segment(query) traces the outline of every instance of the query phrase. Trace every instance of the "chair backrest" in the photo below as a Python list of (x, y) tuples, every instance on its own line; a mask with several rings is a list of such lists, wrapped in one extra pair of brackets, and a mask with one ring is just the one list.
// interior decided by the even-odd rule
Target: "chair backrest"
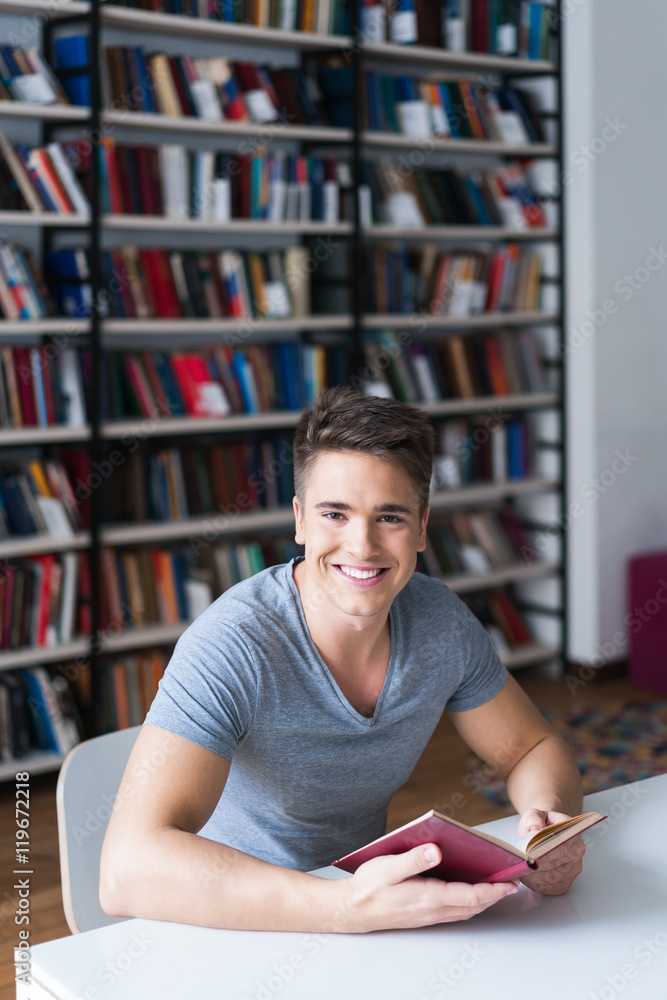
[(105, 913), (99, 903), (98, 891), (101, 848), (111, 811), (128, 759), (141, 727), (136, 726), (84, 741), (72, 749), (61, 766), (57, 786), (57, 813), (63, 904), (68, 925), (74, 934), (120, 921)]

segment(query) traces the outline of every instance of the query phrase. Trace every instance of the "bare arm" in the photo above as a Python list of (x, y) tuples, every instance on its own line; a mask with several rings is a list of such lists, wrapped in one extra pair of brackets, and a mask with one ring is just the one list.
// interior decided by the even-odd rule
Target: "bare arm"
[(331, 881), (264, 862), (232, 848), (195, 835), (211, 815), (222, 793), (230, 767), (228, 760), (155, 726), (144, 725), (128, 762), (103, 845), (100, 879), (100, 902), (105, 911), (115, 916), (138, 916), (225, 928), (319, 932), (357, 932), (383, 928), (417, 926), (470, 917), (513, 891), (513, 885), (480, 885), (474, 887), (432, 879), (411, 879), (439, 862), (438, 848), (430, 861), (423, 846), (400, 856), (377, 859), (365, 865), (351, 878)]
[[(579, 813), (582, 807), (581, 779), (576, 763), (568, 747), (538, 711), (513, 678), (509, 677), (503, 689), (490, 701), (474, 710), (450, 714), (455, 725), (466, 742), (483, 760), (496, 766), (500, 775), (507, 783), (509, 797), (520, 815), (519, 835), (524, 836), (560, 819)], [(522, 881), (537, 891), (552, 895), (564, 893), (581, 870), (581, 859), (585, 850), (581, 838), (575, 838), (547, 859), (538, 873), (525, 877)]]

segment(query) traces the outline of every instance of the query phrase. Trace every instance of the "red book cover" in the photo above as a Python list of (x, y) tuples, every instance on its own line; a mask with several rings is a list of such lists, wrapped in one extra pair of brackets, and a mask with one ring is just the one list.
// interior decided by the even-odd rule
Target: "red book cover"
[(148, 381), (139, 360), (135, 355), (128, 353), (123, 353), (123, 363), (134, 392), (136, 400), (144, 417), (152, 417), (155, 405)]
[(239, 170), (237, 175), (239, 196), (238, 203), (238, 218), (251, 218), (251, 189), (252, 165), (250, 157), (246, 156), (238, 156), (238, 163)]
[(39, 585), (39, 590), (35, 597), (35, 646), (44, 647), (47, 642), (47, 628), (50, 616), (51, 590), (51, 577), (56, 559), (55, 554), (46, 554), (32, 557), (30, 561), (41, 566), (42, 570)]
[(487, 18), (488, 0), (472, 0), (472, 28), (471, 47), (473, 51), (480, 52), (488, 52), (488, 23)]
[(2, 649), (9, 649), (12, 616), (12, 610), (14, 583), (14, 576), (16, 567), (9, 564), (4, 564), (0, 569), (5, 579), (5, 589), (3, 609), (2, 628), (0, 643)]
[(244, 93), (249, 91), (262, 89), (262, 84), (255, 64), (247, 62), (234, 62), (232, 65), (233, 71), (240, 88)]
[(189, 115), (189, 103), (183, 88), (183, 84), (177, 66), (176, 61), (178, 57), (168, 55), (167, 58), (170, 72), (178, 98), (182, 113), (185, 117)]
[(471, 884), (509, 881), (538, 868), (542, 859), (559, 846), (606, 818), (597, 812), (590, 812), (550, 826), (540, 831), (528, 840), (525, 850), (431, 810), (413, 821), (334, 862), (334, 866), (353, 874), (364, 862), (377, 857), (401, 854), (423, 844), (434, 843), (441, 849), (442, 857), (438, 865), (423, 872), (424, 876)]
[(128, 151), (126, 147), (117, 147), (116, 152), (116, 158), (122, 207), (118, 210), (123, 214), (133, 214), (135, 210), (132, 182), (130, 179), (134, 172), (128, 168)]
[(31, 154), (34, 159), (38, 173), (58, 207), (59, 211), (70, 215), (75, 212), (74, 206), (54, 167), (46, 150), (35, 148)]
[(533, 641), (530, 633), (511, 600), (503, 591), (497, 591), (489, 595), (489, 602), (493, 608), (506, 623), (511, 633), (510, 644), (524, 645)]
[(487, 294), (487, 298), (484, 311), (493, 312), (497, 311), (499, 302), (506, 262), (502, 250), (494, 254), (491, 261), (489, 272)]
[(229, 315), (229, 304), (224, 283), (221, 276), (218, 264), (218, 257), (214, 252), (208, 253), (208, 263), (217, 301), (220, 309), (220, 315), (224, 317)]
[(147, 147), (137, 147), (135, 150), (135, 161), (137, 172), (137, 180), (142, 214), (160, 214), (155, 212), (153, 188), (153, 184), (149, 160), (150, 152)]
[(179, 386), (189, 415), (192, 416), (199, 416), (203, 415), (199, 410), (199, 391), (196, 383), (186, 362), (187, 355), (175, 353), (171, 355), (171, 366)]
[(202, 386), (210, 385), (213, 381), (212, 376), (204, 357), (198, 354), (184, 354), (183, 363), (188, 374), (189, 380), (194, 392), (194, 415), (204, 417), (216, 415), (211, 403), (202, 392)]
[(35, 389), (29, 348), (14, 347), (14, 357), (16, 381), (19, 397), (22, 416), (23, 426), (37, 426), (37, 415), (35, 401)]
[(89, 562), (87, 552), (82, 551), (79, 558), (78, 577), (78, 592), (76, 622), (75, 630), (78, 635), (90, 635), (92, 624), (91, 599), (91, 582)]
[(89, 500), (92, 490), (90, 483), (90, 456), (86, 451), (75, 449), (61, 449), (60, 458), (68, 475), (80, 514), (83, 526), (87, 527), (90, 523), (90, 505)]
[(147, 151), (147, 160), (150, 185), (151, 199), (151, 213), (157, 215), (163, 215), (162, 187), (159, 160), (159, 153), (157, 147), (149, 147)]
[(167, 253), (163, 250), (153, 250), (143, 249), (140, 254), (140, 259), (147, 275), (158, 316), (162, 318), (181, 318), (183, 314), (174, 283)]
[(109, 188), (109, 195), (110, 209), (112, 214), (121, 214), (130, 210), (125, 208), (124, 200), (120, 177), (118, 160), (115, 142), (111, 136), (102, 136), (101, 141), (107, 165), (107, 172)]

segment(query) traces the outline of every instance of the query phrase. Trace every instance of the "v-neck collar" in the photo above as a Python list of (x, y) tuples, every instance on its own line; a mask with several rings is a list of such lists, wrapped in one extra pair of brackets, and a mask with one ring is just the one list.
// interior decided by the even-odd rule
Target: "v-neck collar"
[(368, 729), (378, 723), (392, 679), (399, 641), (397, 617), (393, 613), (393, 602), (389, 612), (390, 638), (390, 656), (385, 679), (372, 716), (366, 716), (356, 710), (344, 694), (321, 655), (310, 634), (302, 604), (300, 594), (293, 575), (294, 567), (303, 560), (302, 556), (293, 558), (291, 562), (287, 564), (286, 569), (288, 584), (293, 594), (303, 631), (315, 659), (340, 702), (350, 716)]

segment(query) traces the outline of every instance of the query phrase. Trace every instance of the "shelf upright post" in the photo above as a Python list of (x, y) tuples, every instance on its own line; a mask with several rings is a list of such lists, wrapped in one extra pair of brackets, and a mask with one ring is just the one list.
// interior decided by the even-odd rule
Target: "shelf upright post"
[(361, 0), (351, 0), (351, 38), (352, 92), (351, 97), (353, 126), (352, 147), (353, 213), (353, 225), (351, 263), (352, 270), (351, 281), (351, 300), (353, 323), (353, 334), (351, 358), (351, 373), (360, 378), (362, 371), (362, 309), (363, 267), (362, 224), (359, 192), (362, 182), (362, 134), (361, 125), (363, 74), (363, 41), (361, 27)]
[(564, 671), (567, 663), (569, 643), (568, 588), (568, 560), (567, 556), (566, 517), (568, 498), (567, 398), (566, 385), (567, 374), (566, 353), (566, 308), (565, 253), (566, 222), (565, 203), (565, 186), (562, 181), (565, 174), (564, 147), (564, 108), (563, 13), (563, 0), (556, 0), (556, 18), (552, 26), (557, 48), (556, 63), (558, 112), (557, 123), (557, 143), (559, 227), (558, 262), (560, 281), (559, 317), (558, 328), (558, 352), (561, 360), (560, 379), (559, 436), (562, 445), (560, 475), (561, 522), (563, 526), (560, 531), (561, 547), (560, 560), (561, 566), (560, 587), (561, 591), (562, 625), (561, 639)]
[[(92, 473), (101, 456), (101, 421), (100, 402), (102, 398), (101, 288), (100, 283), (101, 224), (99, 163), (98, 146), (101, 134), (100, 39), (100, 0), (91, 0), (89, 49), (90, 53), (90, 80), (91, 100), (89, 141), (90, 145), (90, 213), (89, 258), (91, 293), (90, 344), (90, 467)], [(102, 482), (90, 491), (90, 553), (91, 609), (90, 664), (91, 678), (88, 729), (90, 735), (96, 735), (98, 714), (96, 710), (101, 696), (98, 664), (101, 639), (100, 627), (101, 615), (101, 545)]]

